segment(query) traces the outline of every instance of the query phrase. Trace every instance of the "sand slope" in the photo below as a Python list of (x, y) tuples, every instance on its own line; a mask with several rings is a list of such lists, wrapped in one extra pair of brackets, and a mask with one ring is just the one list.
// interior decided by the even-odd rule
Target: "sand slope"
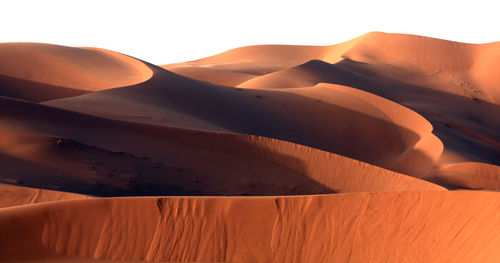
[(191, 64), (237, 72), (247, 74), (260, 75), (272, 72), (288, 67), (303, 63), (314, 58), (322, 57), (326, 51), (325, 47), (307, 46), (277, 45), (259, 45), (257, 46), (252, 46), (237, 48), (209, 57), (193, 61), (191, 61)]
[[(34, 170), (40, 165), (52, 175), (44, 179), (44, 184), (54, 184), (67, 190), (73, 189), (82, 193), (97, 195), (155, 194), (168, 191), (173, 194), (279, 194), (365, 191), (418, 190), (442, 190), (439, 186), (344, 157), (308, 147), (272, 139), (254, 136), (196, 131), (108, 120), (31, 103), (0, 98), (0, 107), (9, 108), (10, 112), (0, 111), (3, 122), (2, 134), (5, 139), (0, 145), (5, 157), (30, 163)], [(37, 177), (30, 177), (26, 174), (16, 175), (18, 170), (14, 169), (8, 174), (15, 180), (40, 184)], [(77, 182), (78, 189), (73, 188)], [(53, 175), (55, 170), (59, 175)]]
[(21, 205), (25, 205), (44, 202), (64, 200), (84, 199), (91, 198), (90, 196), (76, 194), (64, 192), (54, 191), (49, 190), (32, 188), (10, 185), (0, 184), (0, 208)]
[(235, 86), (257, 76), (250, 74), (235, 72), (236, 71), (227, 70), (205, 66), (197, 66), (192, 64), (194, 63), (186, 62), (188, 63), (183, 63), (167, 65), (161, 66), (170, 71), (183, 76), (198, 80), (210, 82), (210, 83), (223, 86)]
[(429, 173), (426, 177), (427, 180), (432, 181), (451, 188), (466, 189), (492, 190), (499, 191), (500, 189), (500, 167), (498, 166), (481, 163), (470, 162), (466, 163), (449, 164)]
[(145, 81), (151, 76), (151, 71), (140, 61), (122, 54), (108, 50), (92, 48), (78, 48), (38, 43), (0, 43), (0, 50), (0, 95), (36, 101), (40, 101), (57, 98), (76, 96), (87, 92), (129, 85)]
[[(407, 153), (422, 138), (432, 131), (432, 126), (419, 115), (392, 102), (364, 92), (363, 98), (348, 92), (337, 92), (324, 85), (316, 88), (331, 91), (319, 96), (308, 96), (299, 92), (268, 90), (258, 90), (238, 89), (207, 84), (177, 75), (151, 65), (154, 75), (149, 81), (133, 86), (99, 92), (77, 97), (46, 102), (44, 104), (104, 117), (202, 130), (228, 131), (269, 137), (305, 145), (346, 156), (383, 167), (409, 173), (416, 176), (433, 166), (440, 153), (440, 147), (436, 147), (428, 160), (418, 161), (412, 160), (396, 163), (400, 158), (410, 159), (421, 158)], [(420, 171), (404, 166), (416, 162), (425, 163)], [(411, 127), (394, 120), (417, 120)], [(340, 93), (344, 99), (334, 99)], [(365, 124), (372, 129), (365, 129)], [(368, 150), (365, 145), (371, 145)]]
[(484, 112), (500, 112), (500, 108), (496, 100), (498, 85), (491, 81), (498, 77), (493, 72), (499, 57), (500, 46), (496, 43), (477, 45), (467, 44), (416, 36), (398, 34), (370, 33), (348, 42), (332, 47), (331, 55), (324, 57), (324, 61), (316, 59), (305, 63), (251, 79), (237, 86), (241, 88), (254, 89), (286, 89), (312, 86), (323, 82), (339, 84), (363, 90), (389, 99), (413, 110), (427, 118), (434, 126), (436, 135), (443, 141), (445, 147), (441, 164), (467, 161), (484, 162), (500, 165), (499, 140), (500, 119), (490, 115), (485, 115)]
[(418, 36), (372, 32), (346, 42), (329, 46), (262, 45), (238, 48), (196, 61), (157, 66), (116, 52), (94, 48), (77, 48), (35, 43), (0, 43), (0, 262), (435, 262), (496, 262), (500, 256), (500, 131), (499, 43), (468, 44)]
[(499, 255), (500, 239), (499, 194), (483, 192), (402, 192), (398, 193), (366, 193), (316, 196), (238, 198), (149, 198), (101, 199), (69, 201), (0, 210), (1, 242), (0, 258), (5, 261), (53, 258), (63, 259), (69, 255), (85, 258), (122, 260), (228, 262), (362, 262), (494, 262)]

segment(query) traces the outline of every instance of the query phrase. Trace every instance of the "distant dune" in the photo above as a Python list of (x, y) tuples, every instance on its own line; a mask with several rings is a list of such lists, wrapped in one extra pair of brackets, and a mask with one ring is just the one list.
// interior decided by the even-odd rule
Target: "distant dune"
[(117, 52), (96, 48), (80, 48), (37, 43), (0, 43), (0, 262), (384, 262), (496, 262), (500, 256), (500, 88), (500, 43), (470, 44), (412, 35), (373, 32), (339, 44), (328, 46), (265, 45), (242, 47), (197, 60), (158, 66)]
[(0, 208), (20, 205), (24, 205), (44, 202), (64, 200), (68, 200), (81, 199), (92, 198), (89, 196), (81, 195), (72, 193), (30, 188), (11, 185), (0, 184)]
[(77, 96), (88, 92), (130, 85), (147, 80), (153, 73), (141, 62), (133, 58), (111, 51), (93, 48), (80, 48), (34, 43), (0, 43), (0, 85), (0, 95), (35, 101), (40, 101), (57, 98)]

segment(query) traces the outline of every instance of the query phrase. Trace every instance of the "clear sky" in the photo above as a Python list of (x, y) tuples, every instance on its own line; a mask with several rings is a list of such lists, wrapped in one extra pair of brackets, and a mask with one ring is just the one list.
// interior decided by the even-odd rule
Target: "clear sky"
[(257, 44), (285, 44), (328, 45), (342, 42), (371, 31), (378, 31), (415, 34), (473, 43), (500, 41), (500, 17), (498, 0), (452, 1), (406, 1), (402, 0), (386, 1), (382, 0), (362, 1), (349, 0), (341, 1), (272, 1), (202, 0), (198, 1), (180, 0), (148, 1), (102, 0), (98, 1), (78, 0), (44, 1), (7, 0), (0, 2), (0, 42), (40, 42), (73, 46), (92, 46), (115, 50), (157, 64), (164, 64), (191, 60), (215, 54), (235, 47)]

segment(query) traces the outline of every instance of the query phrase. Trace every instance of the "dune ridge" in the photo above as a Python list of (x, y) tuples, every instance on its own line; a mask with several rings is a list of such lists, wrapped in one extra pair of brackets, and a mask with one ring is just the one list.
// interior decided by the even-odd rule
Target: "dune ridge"
[(140, 61), (122, 54), (107, 50), (95, 48), (79, 48), (37, 43), (0, 43), (0, 82), (1, 86), (0, 95), (7, 96), (36, 101), (40, 101), (58, 98), (75, 96), (94, 91), (129, 85), (146, 81), (153, 73)]
[[(0, 144), (0, 148), (10, 156), (21, 158), (48, 167), (58, 165), (60, 173), (66, 165), (67, 173), (80, 174), (84, 180), (100, 181), (99, 173), (92, 172), (92, 166), (97, 166), (101, 162), (113, 162), (110, 158), (127, 154), (133, 160), (140, 159), (140, 163), (155, 159), (154, 166), (159, 161), (164, 166), (191, 171), (194, 178), (186, 178), (193, 181), (200, 180), (204, 182), (214, 176), (213, 171), (217, 171), (221, 177), (231, 182), (255, 187), (262, 183), (279, 186), (283, 184), (279, 177), (288, 176), (289, 185), (283, 185), (285, 191), (301, 191), (307, 193), (314, 193), (318, 191), (340, 192), (389, 191), (398, 189), (415, 190), (443, 190), (439, 186), (345, 157), (312, 148), (278, 140), (255, 136), (189, 130), (115, 121), (25, 102), (8, 99), (0, 99), (0, 105), (11, 109), (8, 114), (0, 115), (12, 130), (17, 129), (17, 133), (10, 135), (17, 137), (14, 144)], [(87, 163), (78, 154), (88, 149), (96, 159), (98, 150), (104, 156), (95, 163)], [(248, 170), (248, 163), (254, 163), (261, 173), (272, 174), (279, 171), (282, 175), (277, 174), (269, 178), (253, 175), (254, 170)], [(47, 135), (56, 138), (67, 138), (77, 141), (76, 145), (70, 141), (61, 140), (60, 146)], [(166, 148), (159, 151), (147, 145), (162, 146)], [(224, 164), (229, 157), (235, 162), (230, 166)], [(172, 178), (150, 178), (167, 182)], [(91, 148), (90, 145), (101, 145), (102, 150)], [(208, 162), (197, 159), (201, 156), (207, 156)], [(214, 184), (211, 186), (221, 189), (227, 186)], [(114, 134), (119, 131), (122, 138), (114, 138)], [(25, 130), (26, 134), (19, 133), (21, 126)], [(146, 145), (133, 144), (139, 140)], [(96, 130), (90, 127), (100, 127), (105, 130)], [(179, 187), (185, 187), (181, 180)], [(313, 186), (318, 183), (325, 186)], [(9, 135), (4, 127), (4, 134)], [(14, 149), (20, 149), (20, 154)], [(62, 155), (56, 152), (62, 150)], [(149, 158), (144, 161), (141, 157)], [(94, 175), (89, 177), (89, 172)]]
[(0, 184), (0, 208), (22, 205), (27, 205), (37, 203), (54, 201), (67, 200), (83, 199), (92, 198), (89, 196), (64, 192), (24, 187), (16, 186), (12, 185)]
[(500, 128), (499, 43), (470, 44), (412, 35), (372, 32), (345, 42), (328, 46), (261, 45), (237, 48), (198, 60), (158, 66), (124, 54), (98, 48), (80, 48), (38, 43), (0, 43), (0, 262), (333, 262), (496, 262), (500, 255)]
[[(156, 198), (120, 198), (67, 201), (4, 209), (0, 211), (0, 224), (7, 227), (1, 228), (0, 243), (5, 244), (0, 256), (3, 261), (20, 257), (19, 250), (29, 252), (21, 254), (24, 260), (76, 256), (89, 259), (166, 261), (253, 262), (327, 262), (350, 261), (392, 262), (411, 261), (495, 262), (500, 244), (498, 224), (500, 219), (497, 212), (499, 208), (498, 193), (476, 192), (432, 192), (371, 193), (288, 197), (220, 198), (178, 197)], [(86, 216), (84, 211), (93, 211), (92, 221)], [(24, 242), (30, 249), (21, 248), (17, 242)], [(5, 242), (13, 236), (17, 237), (11, 242)]]
[[(424, 134), (432, 131), (432, 126), (416, 113), (370, 93), (364, 93), (360, 102), (359, 92), (343, 92), (345, 100), (330, 100), (307, 96), (299, 92), (284, 92), (272, 90), (242, 90), (199, 82), (174, 74), (163, 69), (151, 66), (155, 74), (149, 81), (133, 86), (109, 90), (72, 98), (49, 101), (43, 104), (108, 118), (118, 118), (123, 120), (157, 124), (162, 123), (167, 126), (204, 130), (227, 131), (269, 137), (293, 142), (335, 153), (397, 171), (422, 174), (436, 162), (431, 157), (419, 172), (403, 167), (408, 162), (402, 162), (397, 166), (393, 163), (404, 154), (406, 158), (415, 158), (412, 154), (405, 154), (406, 150), (413, 147)], [(383, 109), (391, 109), (374, 116), (370, 111), (355, 109), (364, 105), (370, 105)], [(421, 119), (411, 127), (403, 123), (404, 119), (414, 120)], [(361, 123), (372, 126), (371, 130), (364, 129)], [(341, 93), (332, 92), (327, 98)], [(352, 134), (358, 134), (352, 143)], [(365, 149), (367, 144), (371, 145), (370, 150)], [(328, 83), (317, 88), (328, 87)], [(358, 101), (349, 105), (352, 100)], [(382, 106), (387, 103), (393, 106)]]

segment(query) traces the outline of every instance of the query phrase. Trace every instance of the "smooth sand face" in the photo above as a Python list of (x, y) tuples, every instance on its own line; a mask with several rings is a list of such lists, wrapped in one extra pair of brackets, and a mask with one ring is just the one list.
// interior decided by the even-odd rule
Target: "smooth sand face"
[(4, 85), (0, 89), (0, 95), (36, 101), (40, 101), (57, 98), (77, 96), (88, 92), (130, 85), (144, 81), (151, 77), (152, 73), (144, 63), (135, 59), (119, 53), (101, 49), (91, 48), (77, 48), (36, 43), (1, 43), (0, 48), (0, 83)]
[(231, 86), (233, 87), (257, 76), (257, 75), (250, 74), (215, 68), (204, 66), (198, 66), (195, 64), (187, 62), (188, 63), (183, 63), (161, 66), (165, 69), (180, 75), (188, 77), (194, 79), (208, 82), (214, 84), (224, 86)]
[(243, 47), (194, 61), (158, 66), (115, 52), (94, 48), (77, 48), (35, 43), (0, 43), (0, 262), (388, 262), (496, 262), (500, 256), (500, 195), (500, 101), (498, 70), (500, 58), (499, 43), (473, 45), (417, 36), (373, 32), (340, 44), (319, 47), (270, 45)]

